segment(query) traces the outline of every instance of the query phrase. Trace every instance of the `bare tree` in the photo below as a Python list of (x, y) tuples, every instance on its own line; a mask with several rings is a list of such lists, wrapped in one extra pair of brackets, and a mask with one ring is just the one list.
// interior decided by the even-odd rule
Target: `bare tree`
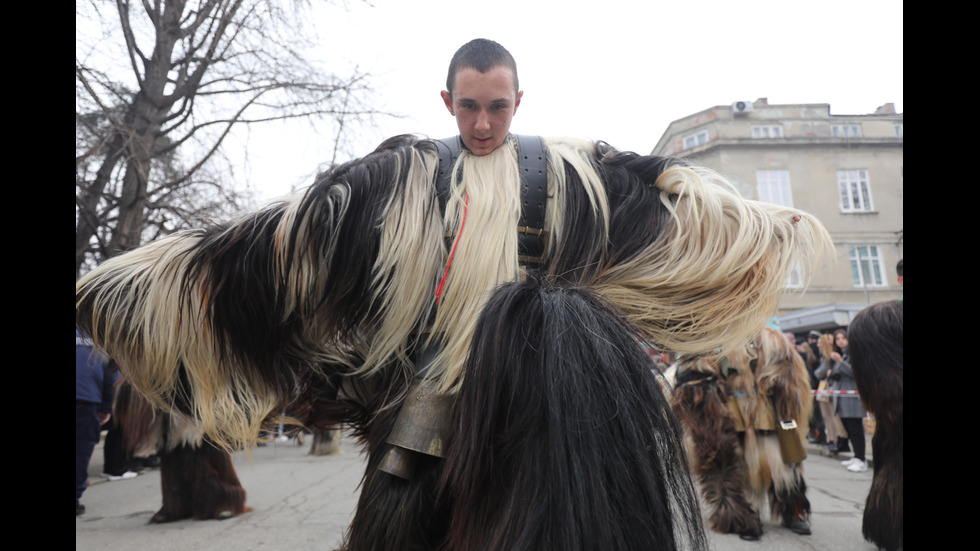
[(76, 279), (91, 265), (161, 235), (231, 215), (248, 202), (248, 196), (225, 180), (232, 170), (222, 152), (222, 144), (234, 127), (269, 121), (302, 118), (330, 121), (339, 129), (358, 120), (370, 120), (377, 112), (364, 106), (370, 93), (365, 76), (356, 69), (343, 78), (319, 68), (305, 52), (311, 46), (310, 4), (293, 0), (145, 0), (139, 4), (124, 0), (81, 0), (76, 9)]

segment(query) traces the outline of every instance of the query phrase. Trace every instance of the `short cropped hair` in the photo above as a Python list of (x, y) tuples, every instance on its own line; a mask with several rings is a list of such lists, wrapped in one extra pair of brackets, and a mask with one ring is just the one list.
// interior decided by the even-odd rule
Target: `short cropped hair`
[(447, 90), (452, 97), (455, 76), (459, 69), (472, 68), (484, 74), (495, 66), (503, 66), (512, 70), (515, 89), (515, 93), (520, 90), (516, 62), (510, 52), (500, 44), (488, 39), (479, 38), (470, 41), (458, 49), (450, 62), (447, 79)]
[(903, 277), (903, 259), (900, 259), (897, 264), (896, 268), (897, 274), (899, 277)]

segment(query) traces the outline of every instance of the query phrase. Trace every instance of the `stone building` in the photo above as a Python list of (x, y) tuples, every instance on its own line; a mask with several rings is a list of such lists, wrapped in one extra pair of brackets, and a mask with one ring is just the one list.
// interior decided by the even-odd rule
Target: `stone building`
[(754, 102), (740, 101), (727, 105), (713, 107), (672, 122), (656, 146), (652, 154), (689, 158), (694, 163), (712, 168), (732, 180), (744, 197), (792, 206), (817, 216), (829, 231), (836, 246), (836, 259), (817, 272), (802, 295), (798, 278), (787, 282), (788, 291), (781, 302), (779, 322), (783, 329), (798, 333), (849, 325), (851, 317), (868, 304), (902, 297), (902, 288), (897, 280), (896, 265), (903, 255), (903, 114), (895, 112), (894, 104), (885, 104), (869, 115), (831, 115), (829, 104), (772, 105), (763, 97)]

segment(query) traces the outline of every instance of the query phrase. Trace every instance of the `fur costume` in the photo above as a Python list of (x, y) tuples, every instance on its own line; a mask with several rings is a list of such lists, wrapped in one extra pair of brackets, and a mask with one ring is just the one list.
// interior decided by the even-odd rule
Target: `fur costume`
[(871, 305), (855, 316), (848, 330), (850, 358), (859, 392), (867, 410), (874, 415), (876, 426), (872, 441), (874, 475), (864, 511), (863, 532), (865, 539), (888, 551), (904, 548), (904, 438), (903, 434), (904, 412), (903, 402), (904, 358), (903, 335), (904, 307), (901, 301), (889, 301)]
[(795, 522), (808, 522), (810, 509), (801, 462), (785, 462), (777, 433), (779, 420), (795, 419), (801, 447), (812, 408), (808, 374), (802, 359), (780, 331), (767, 327), (750, 344), (730, 352), (724, 360), (704, 358), (680, 362), (676, 372), (672, 405), (687, 433), (686, 446), (707, 508), (709, 528), (721, 533), (737, 533), (754, 540), (763, 532), (758, 512), (768, 496), (771, 516), (785, 525)]
[(207, 443), (200, 431), (184, 416), (156, 411), (147, 400), (137, 393), (124, 379), (118, 389), (113, 412), (122, 429), (130, 452), (137, 457), (147, 457), (155, 454), (160, 457), (161, 485), (163, 506), (150, 519), (150, 523), (162, 523), (191, 518), (199, 520), (229, 518), (252, 510), (245, 505), (246, 493), (239, 482), (229, 452)]
[[(517, 154), (513, 141), (482, 157), (463, 152), (456, 162), (444, 212), (437, 193), (438, 152), (432, 141), (402, 135), (386, 141), (374, 153), (321, 174), (306, 193), (224, 226), (171, 236), (104, 263), (76, 284), (76, 319), (130, 376), (134, 385), (160, 406), (188, 412), (214, 440), (231, 448), (252, 443), (264, 418), (290, 400), (298, 387), (309, 406), (308, 424), (348, 423), (364, 441), (369, 464), (346, 544), (349, 549), (465, 549), (467, 526), (486, 528), (518, 548), (582, 549), (606, 528), (581, 521), (606, 519), (617, 510), (603, 497), (594, 514), (574, 507), (592, 500), (596, 491), (623, 487), (623, 481), (600, 478), (598, 449), (569, 450), (557, 435), (531, 423), (528, 413), (563, 392), (518, 384), (510, 395), (496, 388), (539, 373), (501, 364), (521, 349), (502, 351), (490, 361), (470, 352), (484, 345), (476, 325), (498, 285), (526, 278), (563, 288), (585, 287), (636, 332), (665, 350), (692, 353), (731, 348), (751, 338), (774, 310), (790, 267), (814, 267), (815, 255), (828, 249), (830, 238), (815, 218), (791, 209), (742, 199), (718, 176), (671, 159), (620, 152), (603, 143), (561, 139), (546, 139), (547, 199), (544, 264), (527, 272), (519, 263), (517, 225), (522, 209)], [(451, 439), (434, 438), (434, 452), (414, 459), (410, 481), (379, 471), (400, 412), (425, 394), (447, 397)], [(650, 451), (642, 477), (658, 477), (657, 496), (634, 494), (633, 514), (675, 521), (680, 513), (663, 504), (684, 499), (684, 483), (671, 479), (670, 436), (664, 432)], [(569, 467), (556, 472), (540, 468), (542, 500), (563, 491), (576, 503), (544, 511), (541, 503), (515, 499), (531, 472), (517, 468), (537, 452), (523, 437), (544, 436), (552, 459)], [(609, 412), (580, 410), (574, 426), (620, 431), (635, 423), (621, 418), (670, 415), (628, 400), (642, 411)], [(486, 495), (486, 503), (469, 503), (460, 489), (483, 485), (487, 468), (509, 469), (504, 488)], [(607, 371), (596, 366), (563, 389), (574, 399), (588, 397)], [(456, 458), (475, 453), (464, 446), (495, 442), (476, 471)], [(466, 393), (467, 380), (484, 360), (491, 385)], [(627, 530), (622, 549), (649, 549), (652, 542)], [(655, 540), (678, 546), (684, 537), (663, 523)], [(557, 535), (555, 522), (576, 525), (586, 532)], [(415, 360), (429, 350), (437, 350), (417, 374)], [(482, 415), (499, 408), (500, 416), (491, 426)], [(520, 524), (543, 513), (547, 524)], [(631, 433), (632, 441), (645, 440), (649, 433)], [(576, 432), (576, 441), (589, 448), (586, 437)]]

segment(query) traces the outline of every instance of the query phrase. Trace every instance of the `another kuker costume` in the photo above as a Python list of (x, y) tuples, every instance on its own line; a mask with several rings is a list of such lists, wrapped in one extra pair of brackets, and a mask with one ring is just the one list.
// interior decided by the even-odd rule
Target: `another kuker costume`
[(811, 266), (830, 238), (815, 218), (792, 209), (742, 199), (721, 177), (673, 159), (620, 152), (601, 142), (513, 137), (490, 155), (475, 156), (453, 143), (398, 135), (367, 156), (322, 173), (305, 193), (223, 226), (173, 235), (106, 262), (76, 284), (76, 319), (121, 366), (134, 386), (158, 405), (188, 414), (214, 442), (232, 449), (253, 444), (264, 420), (292, 402), (309, 426), (347, 423), (364, 442), (369, 465), (344, 547), (351, 550), (458, 549), (668, 549), (705, 547), (699, 507), (682, 449), (680, 428), (639, 340), (688, 355), (734, 348), (759, 334), (760, 322), (774, 312), (790, 268)]
[(802, 358), (780, 331), (767, 327), (746, 345), (732, 350), (724, 357), (706, 357), (678, 362), (674, 376), (673, 409), (685, 430), (688, 455), (707, 509), (709, 527), (720, 533), (738, 533), (745, 539), (758, 539), (763, 532), (759, 513), (767, 497), (772, 517), (798, 534), (809, 534), (810, 505), (807, 498), (802, 462), (806, 456), (803, 444), (812, 408), (812, 398), (807, 370)]

